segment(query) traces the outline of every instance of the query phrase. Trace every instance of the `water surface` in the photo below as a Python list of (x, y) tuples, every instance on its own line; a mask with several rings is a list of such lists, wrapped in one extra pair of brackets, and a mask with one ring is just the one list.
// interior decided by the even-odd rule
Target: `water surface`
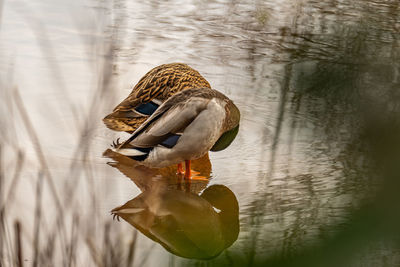
[[(234, 261), (239, 264), (247, 264), (260, 256), (289, 255), (335, 234), (332, 227), (345, 222), (347, 217), (375, 192), (375, 182), (368, 168), (368, 162), (361, 136), (366, 113), (359, 113), (366, 105), (370, 110), (391, 111), (388, 103), (399, 84), (399, 4), (395, 1), (254, 1), (151, 1), (143, 2), (118, 0), (111, 3), (100, 1), (75, 2), (55, 1), (3, 1), (0, 31), (2, 154), (5, 192), (12, 192), (5, 199), (8, 231), (12, 231), (14, 219), (21, 221), (24, 229), (24, 256), (28, 262), (33, 261), (35, 251), (31, 245), (35, 239), (44, 249), (49, 239), (77, 257), (71, 262), (78, 266), (95, 262), (93, 247), (100, 251), (116, 249), (112, 260), (123, 259), (135, 239), (133, 263), (139, 266), (174, 266), (193, 262), (174, 255), (124, 221), (112, 221), (111, 210), (139, 196), (143, 190), (114, 167), (106, 164), (111, 160), (102, 154), (117, 137), (127, 138), (129, 134), (112, 132), (102, 124), (101, 119), (128, 94), (136, 82), (150, 69), (164, 63), (183, 62), (198, 70), (214, 88), (229, 96), (241, 110), (240, 132), (234, 142), (224, 151), (210, 154), (211, 170), (209, 183), (193, 194), (197, 196), (206, 188), (221, 185), (233, 193), (239, 205), (240, 232), (236, 241), (216, 259)], [(61, 249), (56, 249), (52, 257), (56, 261), (69, 262)], [(386, 259), (390, 267), (400, 258), (391, 253)], [(38, 189), (41, 196), (42, 210), (38, 220)], [(40, 238), (35, 238), (37, 224), (41, 226)], [(18, 160), (17, 150), (23, 154), (23, 164)], [(368, 257), (360, 262), (371, 262)]]

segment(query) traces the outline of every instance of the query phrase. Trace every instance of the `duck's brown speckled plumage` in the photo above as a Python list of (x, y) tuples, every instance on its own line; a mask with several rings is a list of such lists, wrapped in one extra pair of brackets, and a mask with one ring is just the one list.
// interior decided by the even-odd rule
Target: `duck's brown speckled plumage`
[(136, 130), (149, 116), (139, 114), (133, 110), (141, 104), (147, 103), (154, 99), (163, 102), (171, 96), (178, 92), (192, 88), (200, 88), (205, 87), (210, 88), (210, 85), (205, 78), (200, 75), (200, 73), (187, 65), (182, 63), (172, 63), (170, 64), (165, 64), (154, 68), (142, 77), (133, 89), (129, 96), (114, 108), (113, 112), (105, 117), (103, 121), (107, 127), (113, 130), (132, 132)]

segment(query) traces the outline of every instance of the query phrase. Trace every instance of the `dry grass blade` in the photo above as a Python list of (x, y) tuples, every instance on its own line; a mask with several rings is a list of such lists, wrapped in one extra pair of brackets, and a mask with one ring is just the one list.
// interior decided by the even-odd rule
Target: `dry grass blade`
[(129, 246), (129, 250), (128, 255), (126, 267), (134, 266), (135, 255), (135, 251), (137, 240), (137, 231), (134, 231), (134, 233), (131, 241)]
[(2, 266), (2, 262), (4, 258), (4, 254), (3, 252), (4, 248), (3, 246), (4, 234), (3, 228), (4, 226), (4, 221), (3, 210), (0, 210), (0, 242), (0, 267)]
[(15, 263), (16, 261), (16, 266), (21, 267), (23, 267), (23, 254), (22, 250), (21, 233), (21, 225), (19, 221), (16, 221), (14, 225), (15, 237), (15, 246), (16, 256)]
[(6, 259), (13, 259), (14, 257), (13, 252), (14, 254), (14, 250), (12, 247), (11, 234), (10, 236), (9, 230), (7, 226), (6, 215), (6, 211), (5, 207), (7, 198), (3, 199), (2, 196), (4, 196), (4, 186), (5, 170), (3, 164), (3, 151), (1, 146), (0, 149), (0, 267)]
[[(0, 240), (4, 240), (3, 228), (4, 223), (3, 210), (3, 197), (4, 195), (3, 190), (4, 192), (3, 185), (3, 176), (4, 178), (2, 159), (2, 148), (0, 145)], [(3, 241), (0, 241), (0, 267), (2, 266), (1, 262), (4, 257), (3, 254)]]
[(34, 234), (33, 247), (34, 251), (33, 260), (33, 267), (34, 267), (38, 266), (39, 262), (39, 258), (38, 257), (39, 253), (40, 241), (40, 230), (41, 230), (40, 226), (42, 215), (42, 204), (41, 202), (42, 198), (43, 178), (43, 174), (39, 172), (39, 176), (37, 181), (36, 190), (36, 203), (34, 220)]
[[(25, 160), (25, 155), (20, 151), (18, 151), (18, 154), (15, 166), (15, 169), (13, 177), (7, 194), (4, 193), (6, 197), (7, 202), (4, 201), (2, 204), (0, 201), (0, 209), (5, 209), (7, 203), (12, 203), (14, 199), (14, 193), (18, 185), (18, 183), (20, 179), (24, 164)], [(0, 194), (1, 192), (3, 195), (3, 193), (0, 189)]]
[(88, 248), (93, 261), (94, 262), (96, 266), (100, 267), (103, 266), (100, 254), (96, 248), (93, 241), (89, 236), (87, 239), (86, 237), (86, 244)]
[(71, 232), (70, 243), (68, 249), (68, 257), (67, 266), (75, 266), (76, 264), (76, 250), (78, 242), (78, 238), (79, 220), (79, 215), (75, 214), (73, 217), (72, 227)]

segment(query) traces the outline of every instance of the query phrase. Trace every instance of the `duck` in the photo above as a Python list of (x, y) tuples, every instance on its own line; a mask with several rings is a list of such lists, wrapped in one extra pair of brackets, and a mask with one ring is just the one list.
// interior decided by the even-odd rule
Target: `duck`
[(158, 66), (152, 69), (144, 75), (134, 87), (129, 96), (114, 108), (112, 112), (103, 118), (104, 124), (110, 129), (116, 131), (124, 131), (129, 133), (133, 133), (157, 108), (171, 96), (181, 91), (192, 88), (211, 88), (209, 83), (198, 71), (183, 63), (171, 63)]
[[(172, 96), (162, 104), (158, 108), (152, 115), (135, 130), (130, 138), (115, 148), (115, 152), (122, 154), (131, 158), (143, 165), (152, 168), (160, 168), (178, 164), (178, 173), (183, 175), (187, 179), (191, 179), (191, 160), (198, 159), (210, 151), (221, 151), (230, 145), (235, 138), (239, 130), (240, 112), (237, 106), (227, 96), (216, 90), (204, 87), (199, 89), (195, 88), (184, 90)], [(183, 162), (185, 162), (185, 171), (183, 171)]]

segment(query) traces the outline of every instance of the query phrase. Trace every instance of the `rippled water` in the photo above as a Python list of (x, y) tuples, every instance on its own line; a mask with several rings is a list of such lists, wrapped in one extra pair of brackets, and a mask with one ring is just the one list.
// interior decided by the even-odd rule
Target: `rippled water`
[[(228, 95), (238, 106), (242, 114), (239, 134), (229, 148), (217, 153), (210, 153), (211, 171), (209, 184), (191, 186), (190, 201), (209, 207), (200, 194), (206, 188), (221, 185), (234, 194), (239, 206), (238, 215), (232, 217), (232, 225), (239, 217), (240, 229), (236, 242), (218, 259), (231, 259), (231, 253), (238, 253), (235, 262), (244, 264), (259, 256), (286, 255), (318, 242), (334, 234), (330, 227), (343, 223), (350, 214), (375, 192), (375, 181), (370, 177), (361, 135), (364, 116), (358, 113), (358, 107), (387, 105), (391, 90), (399, 85), (399, 4), (394, 1), (258, 1), (158, 1), (137, 2), (119, 0), (111, 3), (100, 1), (75, 2), (57, 1), (4, 1), (0, 27), (2, 148), (4, 172), (4, 193), (13, 188), (7, 202), (7, 224), (10, 232), (15, 218), (23, 223), (26, 261), (32, 262), (34, 251), (30, 245), (35, 239), (35, 208), (37, 204), (37, 190), (42, 190), (42, 237), (39, 242), (44, 244), (55, 234), (62, 236), (54, 241), (60, 247), (67, 240), (81, 240), (75, 248), (69, 248), (77, 258), (75, 264), (93, 263), (93, 247), (107, 250), (107, 243), (116, 244), (129, 250), (131, 237), (135, 238), (134, 262), (139, 266), (172, 266), (192, 262), (173, 255), (187, 243), (175, 241), (136, 222), (112, 221), (111, 210), (131, 200), (169, 204), (170, 185), (180, 192), (185, 192), (179, 181), (165, 182), (169, 174), (157, 173), (128, 175), (102, 154), (117, 137), (127, 138), (128, 134), (112, 132), (102, 124), (101, 119), (128, 94), (135, 83), (150, 69), (163, 63), (184, 62), (198, 70), (210, 83), (212, 87)], [(178, 228), (205, 227), (198, 218), (188, 216)], [(57, 229), (56, 218), (64, 222), (67, 234)], [(201, 242), (213, 244), (221, 251), (225, 246), (205, 238)], [(23, 165), (16, 161), (18, 149), (23, 152)], [(54, 184), (60, 204), (55, 200), (49, 176)], [(36, 134), (24, 118), (23, 105)], [(189, 226), (182, 226), (190, 219), (200, 223)], [(22, 175), (17, 179), (11, 179), (18, 170)], [(54, 257), (63, 257), (61, 248)], [(389, 265), (399, 258), (389, 258)], [(142, 232), (137, 234), (131, 224)]]

